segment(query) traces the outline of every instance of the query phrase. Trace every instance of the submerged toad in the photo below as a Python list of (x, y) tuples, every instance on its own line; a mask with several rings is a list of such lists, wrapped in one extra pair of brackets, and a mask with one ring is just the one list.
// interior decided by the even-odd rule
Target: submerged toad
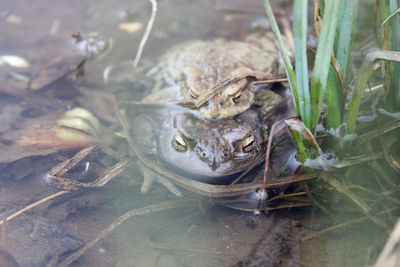
[(230, 118), (222, 121), (217, 121), (206, 119), (200, 119), (192, 114), (188, 113), (179, 114), (173, 117), (173, 122), (167, 120), (164, 122), (158, 146), (161, 159), (171, 165), (177, 170), (181, 170), (192, 175), (210, 180), (236, 173), (242, 171), (247, 168), (262, 155), (264, 150), (263, 139), (264, 130), (262, 129), (258, 115), (255, 111), (250, 110), (241, 114), (234, 118)]
[(262, 100), (261, 103), (256, 103), (256, 107), (243, 112), (233, 117), (217, 120), (200, 118), (190, 113), (183, 113), (174, 115), (172, 120), (164, 120), (158, 144), (159, 150), (158, 152), (162, 159), (175, 168), (199, 177), (209, 177), (211, 181), (216, 182), (219, 178), (240, 172), (248, 168), (263, 155), (265, 147), (264, 142), (267, 137), (268, 125), (264, 120), (270, 120), (272, 115), (276, 114), (276, 108), (284, 103), (284, 99), (276, 93), (270, 90), (263, 90), (255, 97)]
[[(178, 45), (163, 56), (159, 64), (147, 74), (157, 82), (151, 94), (141, 100), (138, 104), (180, 104), (177, 106), (159, 107), (156, 111), (139, 114), (138, 121), (134, 121), (133, 135), (144, 152), (155, 154), (157, 159), (175, 172), (190, 174), (190, 178), (197, 179), (213, 183), (220, 183), (225, 177), (245, 170), (264, 154), (264, 142), (267, 131), (266, 121), (275, 111), (271, 111), (282, 102), (282, 97), (265, 87), (261, 90), (252, 83), (261, 79), (275, 77), (283, 73), (279, 54), (272, 38), (272, 34), (250, 34), (246, 41), (232, 41), (221, 39), (206, 41), (195, 40)], [(147, 133), (142, 132), (146, 124), (150, 124)], [(142, 108), (147, 108), (147, 105), (138, 105)]]
[[(232, 117), (217, 120), (199, 117), (196, 113), (185, 109), (162, 109), (154, 114), (147, 112), (139, 116), (132, 124), (139, 126), (132, 129), (134, 137), (143, 150), (157, 155), (157, 159), (173, 171), (188, 174), (190, 178), (216, 183), (224, 182), (226, 177), (245, 170), (262, 157), (265, 150), (264, 142), (268, 131), (268, 124), (264, 121), (273, 114), (276, 114), (276, 108), (285, 101), (280, 95), (270, 90), (260, 90), (254, 98), (262, 100), (250, 109)], [(147, 124), (147, 132), (143, 131)]]
[(247, 41), (237, 41), (221, 39), (206, 41), (195, 40), (186, 42), (175, 47), (165, 54), (158, 65), (147, 74), (161, 82), (151, 95), (142, 101), (147, 102), (160, 102), (173, 101), (191, 109), (201, 115), (208, 118), (224, 118), (236, 115), (248, 109), (254, 103), (255, 87), (253, 81), (281, 76), (284, 72), (281, 62), (279, 53), (273, 39), (272, 33), (263, 34), (257, 33), (248, 36)]

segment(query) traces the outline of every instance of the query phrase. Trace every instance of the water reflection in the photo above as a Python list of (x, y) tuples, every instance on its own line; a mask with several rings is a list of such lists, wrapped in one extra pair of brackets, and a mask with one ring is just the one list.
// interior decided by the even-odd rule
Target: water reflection
[[(1, 55), (16, 55), (29, 62), (29, 68), (20, 68), (7, 64), (0, 66), (1, 89), (0, 164), (0, 213), (2, 218), (57, 191), (44, 185), (40, 175), (77, 152), (54, 146), (45, 146), (10, 150), (21, 135), (32, 134), (32, 129), (52, 129), (65, 111), (79, 105), (91, 111), (101, 120), (104, 146), (68, 171), (68, 178), (90, 182), (123, 159), (133, 155), (125, 139), (115, 137), (120, 129), (116, 114), (112, 108), (113, 96), (117, 95), (120, 99), (140, 99), (151, 89), (143, 76), (145, 70), (155, 65), (160, 55), (172, 46), (186, 40), (215, 38), (242, 39), (254, 28), (254, 22), (264, 19), (257, 12), (241, 13), (226, 11), (238, 8), (223, 8), (227, 1), (199, 2), (179, 0), (161, 1), (155, 26), (139, 64), (140, 71), (131, 69), (125, 59), (133, 59), (151, 9), (148, 1), (119, 1), (111, 3), (104, 1), (90, 1), (83, 4), (78, 1), (60, 1), (51, 5), (44, 1), (9, 3), (5, 12), (0, 14), (2, 42), (0, 47)], [(253, 214), (223, 207), (179, 187), (185, 203), (167, 211), (156, 210), (181, 201), (163, 185), (155, 184), (147, 189), (147, 194), (141, 194), (144, 179), (157, 179), (154, 173), (147, 175), (140, 161), (133, 159), (134, 163), (103, 188), (70, 193), (6, 223), (6, 236), (7, 248), (21, 266), (40, 265), (61, 262), (74, 251), (93, 240), (117, 218), (126, 212), (133, 210), (145, 216), (136, 216), (128, 220), (86, 252), (73, 264), (88, 266), (146, 266), (150, 265), (169, 266), (223, 266), (230, 265), (297, 266), (304, 264), (315, 266), (333, 265), (348, 266), (367, 264), (377, 253), (378, 244), (370, 242), (377, 238), (385, 240), (373, 219), (369, 224), (359, 224), (364, 218), (360, 218), (359, 207), (349, 207), (340, 193), (330, 191), (322, 192), (329, 209), (339, 215), (330, 221), (315, 209), (289, 209)], [(396, 173), (380, 159), (367, 163), (360, 163), (357, 167), (336, 169), (331, 173), (333, 177), (345, 177), (346, 185), (363, 200), (374, 197), (374, 201), (366, 201), (368, 210), (375, 211), (390, 204), (396, 209)], [(70, 36), (77, 31), (87, 38), (94, 31), (108, 44), (114, 40), (103, 55), (86, 60), (82, 76), (76, 75), (76, 68), (85, 56)], [(146, 131), (145, 121), (134, 123), (146, 138), (140, 144), (146, 156), (154, 155), (153, 129)], [(342, 223), (352, 219), (354, 224), (327, 234), (320, 232), (316, 239), (300, 242), (309, 232), (322, 230), (333, 223)], [(374, 153), (373, 144), (366, 142), (356, 149), (362, 154)], [(377, 178), (373, 181), (365, 181), (364, 190), (354, 184), (371, 173)], [(399, 143), (388, 138), (387, 147), (394, 152)], [(262, 168), (257, 168), (250, 177), (262, 177)], [(113, 66), (106, 81), (103, 77), (104, 70)], [(361, 244), (372, 244), (366, 250)], [(381, 217), (375, 215), (379, 225)], [(272, 190), (271, 195), (280, 193)]]

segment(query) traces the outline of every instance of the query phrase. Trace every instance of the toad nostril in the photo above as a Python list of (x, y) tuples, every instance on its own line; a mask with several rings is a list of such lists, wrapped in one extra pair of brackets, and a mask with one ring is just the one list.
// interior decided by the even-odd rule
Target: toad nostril
[(218, 169), (218, 164), (216, 160), (214, 159), (211, 164), (210, 166), (213, 171), (216, 171), (214, 170)]
[(223, 156), (226, 157), (228, 156), (227, 153), (224, 153)]

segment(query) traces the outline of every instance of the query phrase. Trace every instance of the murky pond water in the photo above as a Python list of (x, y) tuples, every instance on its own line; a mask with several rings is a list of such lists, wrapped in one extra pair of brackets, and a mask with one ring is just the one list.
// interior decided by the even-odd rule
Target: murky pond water
[[(159, 178), (161, 170), (144, 164), (135, 156), (123, 134), (115, 104), (129, 116), (127, 123), (134, 140), (150, 163), (161, 165), (171, 172), (204, 181), (204, 175), (195, 176), (204, 165), (216, 172), (220, 171), (216, 158), (229, 155), (216, 155), (215, 147), (200, 142), (195, 146), (193, 134), (232, 141), (241, 149), (240, 155), (247, 153), (261, 137), (246, 131), (259, 123), (248, 113), (243, 117), (215, 119), (210, 117), (205, 124), (198, 114), (181, 114), (184, 108), (165, 105), (146, 105), (138, 102), (157, 88), (165, 88), (168, 82), (156, 78), (169, 76), (152, 67), (160, 64), (160, 57), (171, 48), (189, 40), (212, 40), (219, 38), (244, 42), (251, 33), (268, 30), (268, 23), (258, 0), (245, 5), (238, 1), (209, 1), (169, 0), (159, 1), (156, 20), (138, 67), (134, 70), (132, 63), (152, 10), (150, 1), (60, 1), (50, 4), (46, 1), (20, 1), (5, 4), (0, 9), (1, 60), (0, 68), (0, 219), (59, 191), (46, 185), (49, 170), (77, 153), (81, 147), (102, 143), (82, 161), (68, 170), (64, 177), (86, 183), (95, 179), (130, 157), (129, 166), (103, 187), (74, 191), (50, 200), (3, 224), (2, 243), (6, 250), (0, 250), (0, 262), (9, 252), (21, 266), (55, 266), (86, 245), (91, 245), (70, 266), (359, 266), (371, 263), (387, 236), (380, 236), (375, 221), (365, 224), (355, 223), (348, 227), (320, 235), (310, 240), (304, 238), (330, 225), (361, 217), (356, 207), (342, 208), (340, 193), (328, 191), (325, 204), (341, 216), (329, 219), (315, 207), (299, 207), (257, 212), (257, 201), (251, 202), (234, 197), (224, 198), (219, 203), (209, 190), (206, 195), (199, 187), (182, 186), (178, 177), (177, 189)], [(91, 111), (101, 122), (100, 130), (86, 129), (76, 132), (63, 126), (66, 111), (79, 106)], [(287, 139), (274, 150), (271, 175), (286, 176), (293, 174), (296, 169), (286, 162), (293, 160), (293, 148)], [(212, 157), (211, 163), (200, 163), (196, 170), (190, 166), (194, 159), (187, 161), (173, 155), (190, 145), (202, 150), (197, 157)], [(369, 163), (356, 168), (334, 171), (333, 175), (347, 177), (350, 185), (357, 177), (363, 177), (370, 167)], [(271, 189), (270, 198), (284, 192), (297, 193), (303, 190), (295, 185)], [(247, 181), (260, 181), (264, 169), (258, 165), (247, 177)], [(167, 139), (159, 138), (166, 124), (179, 130), (181, 135), (168, 135)], [(113, 229), (107, 228), (127, 211), (132, 217)], [(159, 156), (160, 140), (178, 147)], [(213, 177), (208, 180), (215, 184), (230, 183), (237, 173), (231, 173), (221, 182)], [(232, 130), (245, 133), (240, 142), (232, 138)], [(273, 89), (282, 99), (287, 93), (281, 85)], [(182, 165), (171, 169), (169, 156)], [(387, 170), (388, 179), (395, 179), (397, 175)], [(66, 130), (68, 137), (59, 138)], [(103, 229), (111, 230), (105, 236)], [(275, 7), (282, 10), (284, 4)], [(289, 112), (273, 118), (286, 116)], [(382, 169), (371, 167), (376, 172)], [(98, 242), (91, 244), (98, 237)]]

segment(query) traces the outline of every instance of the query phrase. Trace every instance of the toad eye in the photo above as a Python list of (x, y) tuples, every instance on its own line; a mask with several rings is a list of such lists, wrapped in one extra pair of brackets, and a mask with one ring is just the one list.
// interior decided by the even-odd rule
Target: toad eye
[(255, 137), (252, 135), (247, 135), (242, 141), (242, 151), (247, 153), (252, 151), (254, 149), (255, 145)]
[(240, 90), (239, 92), (234, 95), (233, 94), (232, 101), (236, 104), (240, 103), (240, 99), (242, 95), (242, 93)]
[(190, 96), (195, 99), (197, 99), (199, 97), (199, 93), (194, 90), (195, 89), (190, 89)]
[(177, 134), (178, 135), (175, 135), (172, 141), (172, 145), (175, 150), (179, 152), (185, 152), (187, 149), (187, 145), (184, 139), (181, 135)]

